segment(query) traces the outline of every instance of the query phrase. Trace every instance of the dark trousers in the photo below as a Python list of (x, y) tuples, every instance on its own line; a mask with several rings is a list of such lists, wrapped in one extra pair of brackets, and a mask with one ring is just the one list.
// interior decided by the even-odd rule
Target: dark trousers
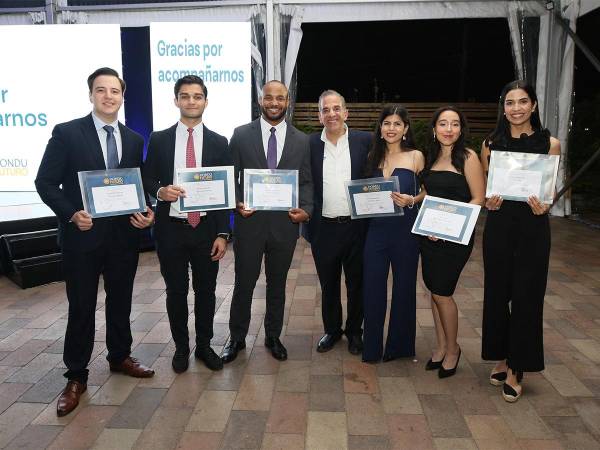
[(93, 251), (83, 252), (68, 250), (63, 251), (63, 265), (69, 309), (63, 356), (64, 362), (68, 370), (65, 374), (66, 378), (86, 383), (88, 375), (88, 366), (94, 345), (95, 325), (95, 317), (99, 276), (103, 274), (106, 297), (105, 304), (107, 361), (118, 364), (130, 355), (132, 340), (130, 325), (130, 317), (133, 285), (138, 262), (138, 249), (125, 249), (121, 246), (107, 243)]
[[(544, 369), (543, 334), (543, 306), (547, 280), (550, 248), (550, 230), (547, 216), (535, 216), (528, 211), (520, 215), (512, 215), (508, 205), (502, 205), (506, 210), (488, 212), (483, 236), (484, 288), (483, 322), (482, 331), (482, 360), (500, 360), (507, 359), (508, 366), (515, 371), (540, 371)], [(515, 207), (515, 212), (522, 212)]]
[(362, 289), (363, 251), (364, 238), (357, 224), (350, 221), (342, 223), (328, 221), (324, 217), (320, 224), (318, 235), (312, 244), (312, 252), (322, 291), (322, 316), (324, 327), (324, 332), (328, 334), (342, 334), (341, 274), (344, 270), (347, 295), (347, 316), (345, 330), (346, 335), (362, 335), (363, 309)]
[[(415, 356), (416, 312), (416, 280), (419, 254), (417, 237), (406, 230), (402, 230), (398, 227), (381, 226), (371, 223), (365, 243), (364, 258), (364, 341), (363, 360), (378, 361), (383, 356), (393, 358)], [(392, 269), (393, 279), (391, 306), (389, 315), (388, 334), (384, 349), (383, 341), (384, 327), (387, 308), (387, 286), (390, 264)], [(398, 221), (389, 220), (392, 225)]]
[(196, 339), (196, 347), (208, 347), (213, 336), (213, 322), (215, 310), (215, 297), (216, 281), (219, 265), (218, 261), (211, 261), (211, 250), (216, 236), (210, 231), (211, 225), (206, 221), (202, 221), (195, 229), (184, 223), (171, 222), (161, 231), (169, 236), (157, 236), (157, 253), (160, 264), (161, 272), (165, 281), (167, 297), (166, 304), (170, 327), (177, 351), (190, 352), (188, 325), (188, 306), (187, 299), (189, 287), (189, 267), (191, 266), (194, 295), (194, 308)]
[(250, 238), (244, 238), (236, 237), (234, 242), (235, 260), (235, 284), (230, 311), (229, 325), (232, 341), (243, 341), (247, 335), (251, 317), (251, 308), (253, 292), (260, 273), (263, 256), (264, 260), (266, 280), (266, 310), (264, 322), (266, 337), (279, 337), (282, 331), (285, 301), (285, 290), (287, 277), (297, 240), (275, 240), (267, 231), (264, 234)]

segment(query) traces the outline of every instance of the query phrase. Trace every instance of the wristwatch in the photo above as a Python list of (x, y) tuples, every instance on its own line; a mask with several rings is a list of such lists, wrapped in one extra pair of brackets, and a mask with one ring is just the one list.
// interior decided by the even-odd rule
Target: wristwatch
[(227, 241), (229, 241), (231, 237), (231, 234), (229, 233), (218, 233), (217, 236), (218, 237), (225, 239)]

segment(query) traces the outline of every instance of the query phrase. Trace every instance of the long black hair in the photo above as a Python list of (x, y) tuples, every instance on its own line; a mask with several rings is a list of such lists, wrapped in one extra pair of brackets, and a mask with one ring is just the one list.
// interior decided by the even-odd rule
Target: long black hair
[[(507, 119), (504, 113), (505, 101), (507, 94), (511, 91), (517, 89), (521, 89), (525, 91), (533, 104), (537, 104), (538, 101), (535, 89), (531, 84), (524, 80), (515, 80), (505, 85), (502, 90), (499, 98), (497, 118), (495, 129), (486, 138), (485, 143), (488, 147), (490, 142), (504, 143), (511, 136), (510, 127), (510, 123)], [(536, 105), (536, 109), (531, 112), (530, 121), (533, 131), (539, 131), (543, 130), (539, 113), (539, 109)]]
[(385, 159), (387, 148), (387, 144), (381, 135), (381, 127), (384, 120), (388, 117), (394, 115), (398, 115), (404, 124), (408, 129), (405, 135), (405, 139), (400, 140), (400, 145), (401, 151), (406, 151), (414, 149), (414, 141), (410, 118), (408, 112), (404, 106), (397, 104), (390, 104), (383, 107), (380, 113), (375, 129), (367, 159), (366, 172), (367, 177), (373, 175), (374, 171), (382, 165)]
[(451, 105), (438, 108), (433, 114), (430, 124), (432, 132), (432, 139), (427, 152), (426, 159), (425, 170), (430, 170), (437, 160), (441, 152), (441, 144), (435, 136), (435, 126), (441, 114), (446, 111), (453, 111), (458, 115), (461, 128), (461, 132), (457, 140), (454, 144), (451, 151), (451, 164), (456, 168), (459, 173), (463, 173), (465, 161), (469, 154), (465, 146), (465, 136), (468, 131), (468, 124), (465, 116), (459, 109)]

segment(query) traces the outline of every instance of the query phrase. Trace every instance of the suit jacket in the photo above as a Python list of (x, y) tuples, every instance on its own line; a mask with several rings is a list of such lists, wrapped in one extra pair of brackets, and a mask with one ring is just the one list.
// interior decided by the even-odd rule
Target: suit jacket
[[(322, 218), (323, 196), (323, 164), (325, 143), (321, 139), (321, 132), (317, 132), (310, 135), (311, 166), (314, 183), (314, 217), (312, 217), (307, 227), (304, 227), (304, 237), (310, 242), (314, 240), (318, 234)], [(372, 133), (356, 130), (348, 130), (348, 136), (351, 164), (351, 180), (364, 178), (364, 170), (367, 160), (367, 156), (372, 140)], [(354, 225), (363, 228), (366, 226), (366, 221), (361, 219), (352, 221)]]
[[(173, 183), (175, 148), (176, 133), (177, 123), (171, 127), (151, 134), (147, 153), (147, 157), (142, 170), (142, 177), (145, 191), (155, 197), (159, 188)], [(226, 138), (210, 130), (203, 125), (202, 167), (233, 165), (228, 150), (228, 144)], [(208, 222), (209, 234), (215, 237), (219, 233), (230, 233), (229, 218), (230, 210), (217, 210), (208, 212), (201, 220)], [(157, 240), (168, 240), (170, 235), (168, 228), (171, 202), (157, 200), (155, 233)]]
[[(94, 218), (91, 230), (81, 231), (70, 220), (74, 213), (84, 209), (78, 178), (78, 171), (102, 170), (106, 168), (101, 146), (91, 114), (81, 118), (55, 126), (41, 162), (35, 182), (36, 188), (41, 198), (53, 211), (59, 220), (59, 243), (63, 249), (86, 251), (92, 250), (109, 241), (114, 245), (137, 251), (140, 241), (140, 230), (132, 226), (129, 221), (129, 216), (120, 216), (105, 218)], [(144, 140), (139, 134), (119, 123), (122, 145), (120, 168), (133, 168), (142, 166)]]
[[(244, 169), (268, 169), (261, 131), (260, 118), (250, 123), (236, 128), (230, 142), (230, 150), (234, 161), (237, 201), (243, 203)], [(311, 217), (313, 212), (313, 186), (310, 163), (310, 153), (308, 141), (308, 136), (288, 123), (284, 145), (281, 157), (277, 169), (299, 170), (299, 207), (307, 212)], [(257, 211), (248, 218), (244, 218), (235, 213), (235, 236), (241, 238), (250, 238), (259, 234), (265, 230), (269, 230), (272, 236), (279, 240), (296, 240), (299, 235), (299, 225), (292, 223), (286, 211)]]

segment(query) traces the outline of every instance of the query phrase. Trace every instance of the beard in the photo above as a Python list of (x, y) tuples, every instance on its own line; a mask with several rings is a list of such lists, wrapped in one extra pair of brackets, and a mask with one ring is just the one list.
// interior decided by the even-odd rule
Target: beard
[(287, 108), (283, 108), (280, 113), (275, 115), (271, 115), (266, 108), (261, 105), (261, 111), (264, 117), (272, 121), (278, 121), (285, 117), (287, 110)]

